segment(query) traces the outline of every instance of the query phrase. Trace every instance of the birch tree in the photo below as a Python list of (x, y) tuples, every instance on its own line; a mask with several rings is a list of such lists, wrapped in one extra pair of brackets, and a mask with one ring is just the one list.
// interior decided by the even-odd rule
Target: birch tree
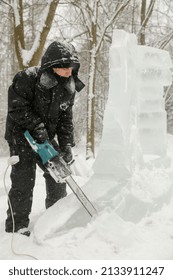
[[(38, 17), (37, 21), (39, 24), (36, 29), (35, 36), (30, 49), (28, 51), (26, 45), (27, 37), (25, 32), (25, 28), (24, 8), (27, 1), (21, 0), (11, 0), (7, 1), (3, 1), (3, 3), (7, 4), (11, 9), (13, 17), (14, 37), (14, 41), (16, 54), (20, 70), (26, 67), (34, 66), (38, 64), (47, 38), (49, 32), (53, 21), (57, 6), (58, 6), (59, 0), (52, 0), (42, 1), (42, 5), (44, 5), (44, 8), (42, 12)], [(33, 9), (33, 7), (31, 4), (30, 8)], [(35, 4), (39, 2), (35, 1)]]

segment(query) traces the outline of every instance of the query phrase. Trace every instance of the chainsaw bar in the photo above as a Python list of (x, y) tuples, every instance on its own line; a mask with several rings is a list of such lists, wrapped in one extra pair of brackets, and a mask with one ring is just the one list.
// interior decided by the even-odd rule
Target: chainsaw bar
[(78, 185), (74, 179), (73, 180), (72, 176), (70, 176), (64, 180), (66, 181), (66, 182), (78, 199), (82, 204), (86, 210), (90, 215), (92, 217), (97, 214), (97, 211), (91, 202), (82, 190)]
[(50, 174), (54, 179), (57, 182), (66, 182), (70, 188), (76, 196), (90, 216), (92, 217), (97, 214), (97, 211), (91, 202), (79, 186), (76, 182), (71, 175), (71, 173), (70, 169), (64, 166), (64, 171), (62, 168), (60, 173), (59, 168), (57, 168), (57, 164), (54, 164), (54, 162), (49, 161), (46, 166)]

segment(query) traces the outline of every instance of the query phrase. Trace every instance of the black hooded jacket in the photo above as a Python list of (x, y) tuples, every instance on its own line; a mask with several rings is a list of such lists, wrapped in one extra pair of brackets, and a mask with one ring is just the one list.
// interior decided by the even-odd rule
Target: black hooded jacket
[[(38, 124), (43, 123), (48, 131), (49, 139), (52, 140), (57, 135), (58, 140), (60, 147), (67, 144), (74, 145), (73, 132), (72, 109), (74, 102), (75, 92), (80, 90), (85, 86), (78, 78), (78, 72), (80, 65), (77, 55), (74, 48), (71, 44), (66, 44), (54, 41), (47, 49), (41, 60), (41, 67), (31, 67), (17, 73), (13, 80), (12, 84), (9, 88), (8, 95), (8, 112), (6, 126), (5, 139), (10, 143), (20, 145), (29, 145), (24, 136), (25, 130), (29, 130), (32, 135), (32, 132)], [(52, 67), (55, 65), (59, 65), (62, 67), (63, 64), (73, 66), (72, 76), (68, 78), (64, 78), (59, 76), (53, 72)]]

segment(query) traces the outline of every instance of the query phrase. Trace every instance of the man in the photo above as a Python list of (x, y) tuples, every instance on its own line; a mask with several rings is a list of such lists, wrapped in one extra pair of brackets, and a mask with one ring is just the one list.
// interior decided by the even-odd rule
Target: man
[[(31, 211), (34, 185), (35, 186), (36, 164), (43, 168), (46, 186), (46, 199), (45, 203), (47, 208), (54, 204), (56, 201), (66, 196), (66, 183), (56, 183), (45, 169), (37, 155), (30, 147), (23, 134), (27, 129), (37, 143), (44, 143), (46, 139), (51, 142), (54, 148), (62, 152), (64, 159), (68, 164), (72, 159), (72, 151), (71, 149), (74, 145), (72, 107), (74, 103), (75, 92), (81, 90), (85, 85), (78, 79), (78, 72), (80, 65), (78, 57), (74, 48), (71, 44), (54, 41), (47, 49), (41, 60), (41, 67), (32, 67), (19, 72), (14, 78), (12, 84), (9, 88), (8, 97), (8, 113), (6, 123), (6, 129), (5, 138), (8, 142), (10, 150), (10, 155), (19, 155), (19, 162), (12, 166), (11, 177), (12, 185), (9, 192), (9, 196), (14, 216), (14, 231), (27, 235), (31, 234), (28, 229), (29, 221), (29, 215)], [(13, 232), (13, 224), (10, 206), (7, 211), (7, 217), (5, 227), (6, 232)], [(57, 137), (58, 143), (53, 139)]]

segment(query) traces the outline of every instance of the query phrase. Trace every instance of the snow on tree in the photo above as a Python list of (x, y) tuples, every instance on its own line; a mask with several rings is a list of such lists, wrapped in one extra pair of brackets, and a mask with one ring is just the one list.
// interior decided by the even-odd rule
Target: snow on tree
[[(38, 22), (35, 34), (35, 37), (32, 43), (32, 47), (27, 51), (26, 44), (27, 37), (25, 33), (25, 17), (24, 15), (27, 2), (23, 0), (12, 0), (8, 3), (5, 1), (10, 7), (12, 11), (13, 15), (14, 37), (14, 41), (16, 54), (18, 61), (20, 70), (26, 67), (34, 66), (38, 64), (47, 38), (49, 32), (51, 27), (59, 0), (52, 0), (44, 1), (44, 8), (42, 11), (41, 15), (39, 14), (37, 22)], [(33, 9), (32, 4), (29, 4), (29, 9)], [(34, 4), (38, 4), (39, 0), (38, 2)]]

